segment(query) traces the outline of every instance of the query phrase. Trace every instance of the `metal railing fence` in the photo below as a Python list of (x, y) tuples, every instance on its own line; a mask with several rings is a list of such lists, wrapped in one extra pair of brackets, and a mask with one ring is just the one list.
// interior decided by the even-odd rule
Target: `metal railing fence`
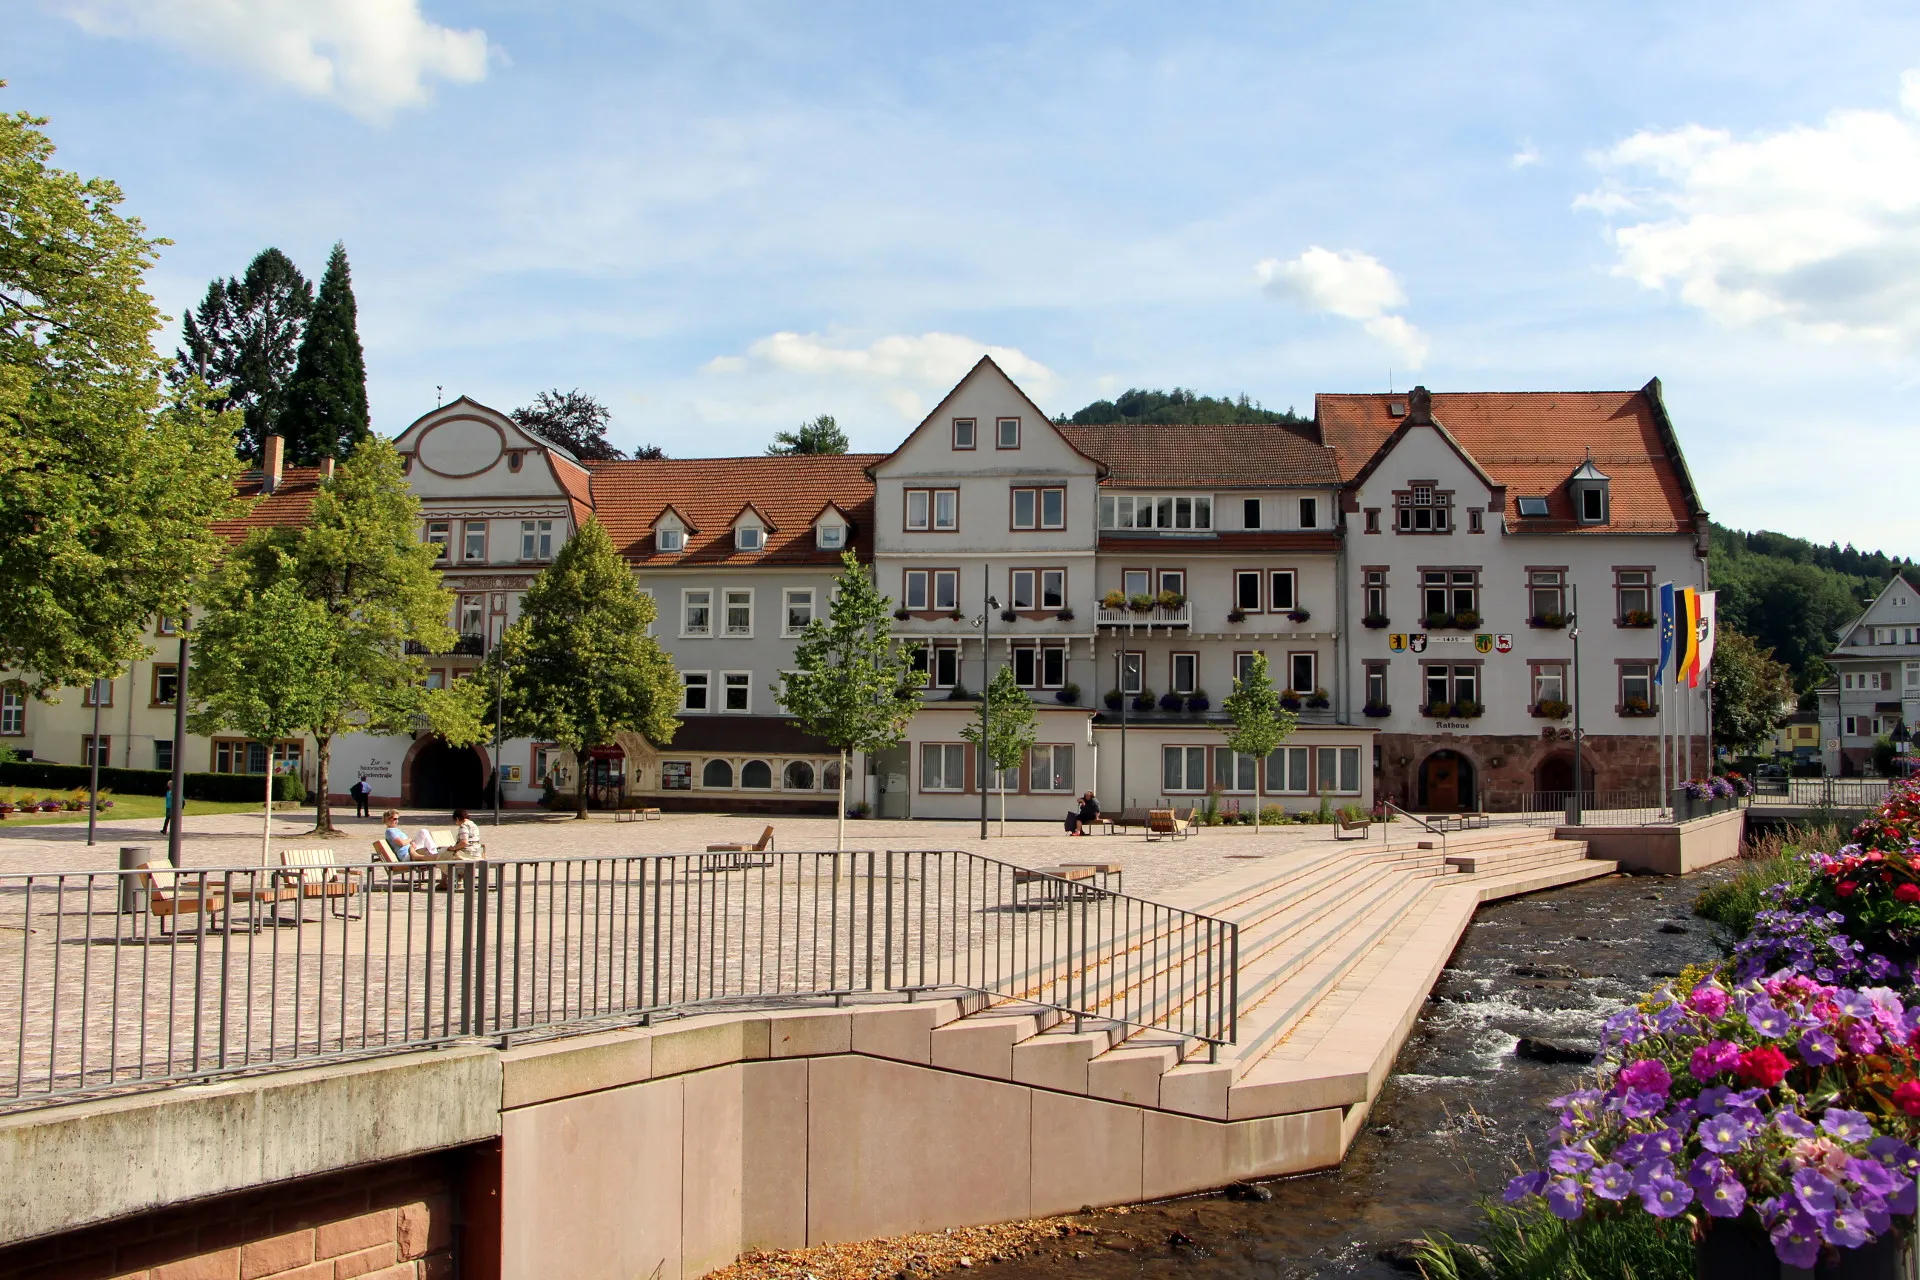
[(139, 871), (0, 875), (0, 1110), (39, 1105), (99, 1090), (164, 1084), (482, 1038), (496, 1043), (755, 1001), (956, 988), (1134, 1029), (1165, 1032), (1216, 1048), (1235, 1037), (1238, 929), (1231, 923), (962, 851), (924, 851), (665, 855), (467, 863), (180, 871), (168, 892), (150, 899)]
[[(1589, 789), (1580, 793), (1578, 826), (1628, 826), (1647, 825), (1673, 820), (1670, 808), (1664, 817), (1659, 797), (1654, 791)], [(1567, 825), (1575, 793), (1570, 790), (1515, 792), (1490, 797), (1490, 819), (1495, 824), (1539, 827)]]

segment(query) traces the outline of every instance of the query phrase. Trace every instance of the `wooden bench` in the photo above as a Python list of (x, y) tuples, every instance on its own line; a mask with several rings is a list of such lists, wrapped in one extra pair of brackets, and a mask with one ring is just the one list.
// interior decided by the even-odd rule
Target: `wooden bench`
[(657, 807), (644, 807), (637, 804), (626, 805), (616, 810), (616, 821), (622, 822), (658, 820), (662, 818), (662, 810)]
[[(1364, 816), (1352, 819), (1340, 818), (1336, 819), (1336, 840), (1355, 838), (1363, 839), (1367, 838), (1372, 822), (1372, 818)], [(1357, 836), (1349, 836), (1349, 832), (1358, 832)]]
[(767, 824), (757, 842), (712, 844), (706, 847), (707, 857), (700, 863), (700, 869), (708, 871), (726, 871), (771, 866), (775, 860), (769, 858), (752, 856), (771, 852), (774, 848), (775, 828)]
[(351, 902), (362, 890), (364, 873), (358, 869), (339, 867), (332, 848), (279, 849), (278, 859), (282, 869), (281, 878), (289, 881), (300, 899), (320, 898), (327, 901), (334, 914), (344, 919), (360, 918), (351, 912)]
[(1179, 818), (1173, 809), (1156, 809), (1149, 811), (1146, 827), (1146, 838), (1150, 841), (1161, 839), (1184, 840), (1190, 833), (1190, 823)]
[(405, 879), (409, 889), (417, 888), (424, 883), (431, 887), (431, 881), (438, 864), (432, 861), (400, 860), (384, 839), (384, 836), (371, 841), (375, 862), (391, 866), (393, 870), (387, 884), (389, 891), (394, 881)]
[(1107, 891), (1106, 879), (1119, 874), (1119, 868), (1111, 864), (1062, 864), (1052, 866), (1014, 869), (1013, 880), (1015, 886), (1038, 885), (1036, 896), (1019, 905), (1051, 907), (1079, 898), (1097, 898)]
[[(166, 859), (145, 862), (137, 869), (146, 892), (150, 914), (163, 921), (162, 935), (177, 933), (177, 920), (182, 915), (226, 916), (224, 924), (218, 927), (232, 928), (229, 909), (232, 903), (275, 902), (296, 897), (298, 888), (236, 888), (229, 891), (224, 872), (187, 872), (176, 869)], [(169, 920), (176, 926), (172, 931), (163, 926)]]
[(1103, 813), (1100, 821), (1108, 825), (1108, 834), (1118, 834), (1130, 827), (1145, 828), (1148, 820), (1148, 810), (1141, 808), (1125, 808), (1116, 815)]

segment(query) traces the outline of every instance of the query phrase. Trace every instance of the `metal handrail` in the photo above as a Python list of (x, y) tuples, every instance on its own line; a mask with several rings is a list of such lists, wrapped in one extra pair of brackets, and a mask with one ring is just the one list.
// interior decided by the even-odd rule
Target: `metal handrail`
[(1236, 1036), (1239, 931), (1233, 923), (965, 851), (752, 852), (168, 871), (153, 885), (142, 871), (0, 874), (0, 1109), (38, 1106), (81, 1095), (423, 1048), (478, 1037), (497, 1043), (627, 1025), (700, 1010), (869, 993), (963, 990), (1136, 1031), (1165, 1032), (1216, 1049)]
[[(1432, 834), (1438, 835), (1442, 843), (1442, 853), (1444, 858), (1447, 850), (1447, 833), (1444, 828), (1437, 828), (1422, 818), (1387, 800), (1382, 800), (1383, 811), (1389, 814), (1398, 813)], [(1383, 847), (1388, 841), (1389, 824), (1383, 821)]]

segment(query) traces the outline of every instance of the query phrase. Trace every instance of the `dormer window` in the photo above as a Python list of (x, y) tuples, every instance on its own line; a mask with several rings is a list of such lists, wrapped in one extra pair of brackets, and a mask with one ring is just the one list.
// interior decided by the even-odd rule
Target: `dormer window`
[(751, 524), (738, 526), (735, 531), (736, 550), (758, 552), (765, 547), (765, 531), (759, 526)]
[(1583, 524), (1599, 524), (1607, 522), (1609, 501), (1608, 497), (1609, 477), (1597, 469), (1589, 456), (1568, 480), (1568, 488), (1572, 498), (1577, 519)]
[(836, 550), (843, 548), (846, 542), (846, 525), (834, 523), (827, 523), (819, 526), (817, 530), (817, 546), (823, 549)]
[(684, 550), (685, 542), (685, 531), (676, 526), (661, 527), (657, 532), (657, 540), (660, 551), (674, 553)]

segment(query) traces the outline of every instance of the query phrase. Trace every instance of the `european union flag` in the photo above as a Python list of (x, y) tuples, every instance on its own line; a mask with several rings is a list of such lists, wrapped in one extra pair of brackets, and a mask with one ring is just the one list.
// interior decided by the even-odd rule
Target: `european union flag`
[(1655, 683), (1663, 683), (1673, 657), (1676, 634), (1676, 621), (1675, 612), (1676, 604), (1674, 583), (1666, 582), (1659, 585), (1660, 628), (1659, 632), (1660, 650), (1660, 660), (1655, 673)]

